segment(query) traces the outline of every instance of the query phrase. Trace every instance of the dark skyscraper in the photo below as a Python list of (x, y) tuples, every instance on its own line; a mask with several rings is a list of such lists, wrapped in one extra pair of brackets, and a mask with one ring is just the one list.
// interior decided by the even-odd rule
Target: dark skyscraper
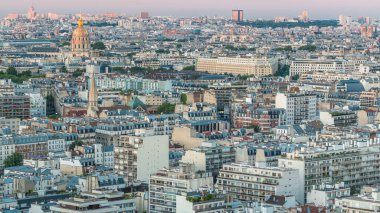
[(235, 22), (242, 22), (243, 20), (243, 10), (232, 10), (232, 20)]

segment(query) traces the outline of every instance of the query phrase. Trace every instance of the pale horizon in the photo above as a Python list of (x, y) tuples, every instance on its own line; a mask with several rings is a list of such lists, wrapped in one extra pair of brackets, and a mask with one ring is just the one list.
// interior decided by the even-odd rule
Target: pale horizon
[(4, 16), (10, 13), (14, 13), (25, 14), (30, 6), (34, 6), (36, 11), (40, 13), (45, 13), (50, 12), (62, 14), (71, 14), (80, 12), (94, 14), (98, 14), (110, 12), (121, 13), (129, 15), (137, 15), (142, 11), (147, 11), (153, 16), (174, 16), (178, 17), (211, 16), (222, 16), (229, 17), (232, 9), (240, 9), (244, 10), (245, 18), (249, 19), (254, 18), (272, 18), (278, 16), (296, 17), (304, 10), (309, 11), (310, 19), (337, 19), (340, 14), (353, 16), (354, 18), (362, 16), (370, 16), (375, 18), (379, 17), (378, 12), (380, 8), (378, 0), (363, 0), (359, 1), (355, 0), (290, 0), (267, 0), (263, 1), (253, 0), (210, 0), (206, 1), (202, 0), (183, 1), (165, 0), (83, 0), (66, 0), (64, 4), (59, 0), (19, 0), (15, 1), (9, 0), (2, 0), (2, 6), (0, 9), (0, 15)]

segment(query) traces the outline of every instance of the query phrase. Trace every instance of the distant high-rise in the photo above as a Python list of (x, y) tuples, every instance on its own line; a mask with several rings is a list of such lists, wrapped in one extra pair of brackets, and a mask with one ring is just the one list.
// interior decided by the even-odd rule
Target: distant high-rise
[(370, 17), (365, 17), (365, 22), (367, 25), (371, 25), (372, 24), (372, 20), (374, 20)]
[(244, 17), (243, 14), (243, 10), (232, 10), (232, 21), (237, 22), (242, 22)]
[(307, 10), (304, 10), (299, 17), (300, 20), (304, 22), (310, 21), (309, 20), (309, 14)]
[(347, 17), (343, 15), (340, 15), (339, 18), (339, 25), (345, 26), (347, 22)]
[(141, 12), (140, 17), (143, 19), (148, 19), (149, 17), (149, 13), (147, 12)]
[(340, 15), (339, 18), (339, 25), (344, 26), (350, 26), (352, 22), (352, 17), (350, 16)]
[(372, 26), (361, 26), (361, 36), (367, 38), (373, 38), (374, 36), (374, 27)]
[(19, 18), (19, 14), (15, 13), (11, 13), (7, 15), (6, 19), (14, 20), (15, 19)]
[(37, 15), (37, 13), (36, 13), (34, 8), (32, 5), (28, 10), (27, 18), (30, 19), (35, 19)]

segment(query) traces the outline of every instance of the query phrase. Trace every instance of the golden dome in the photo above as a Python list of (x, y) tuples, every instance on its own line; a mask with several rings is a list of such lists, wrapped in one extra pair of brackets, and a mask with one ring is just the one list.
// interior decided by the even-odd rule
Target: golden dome
[(75, 29), (73, 33), (73, 37), (88, 37), (89, 34), (88, 31), (83, 27), (84, 23), (83, 25), (83, 20), (81, 16), (80, 19), (78, 21), (78, 25), (77, 29)]
[(89, 35), (88, 31), (83, 27), (79, 27), (73, 31), (73, 37), (88, 37)]
[(82, 16), (78, 21), (78, 26), (74, 31), (72, 36), (71, 45), (72, 52), (85, 52), (89, 51), (90, 47), (89, 34), (88, 32), (84, 27)]

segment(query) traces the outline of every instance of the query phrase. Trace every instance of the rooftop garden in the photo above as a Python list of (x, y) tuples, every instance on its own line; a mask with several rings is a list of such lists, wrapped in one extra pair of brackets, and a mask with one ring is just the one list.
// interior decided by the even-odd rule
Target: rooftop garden
[(206, 195), (192, 196), (188, 196), (186, 199), (187, 201), (192, 202), (201, 202), (211, 200), (215, 198), (216, 197), (212, 194), (204, 194)]

